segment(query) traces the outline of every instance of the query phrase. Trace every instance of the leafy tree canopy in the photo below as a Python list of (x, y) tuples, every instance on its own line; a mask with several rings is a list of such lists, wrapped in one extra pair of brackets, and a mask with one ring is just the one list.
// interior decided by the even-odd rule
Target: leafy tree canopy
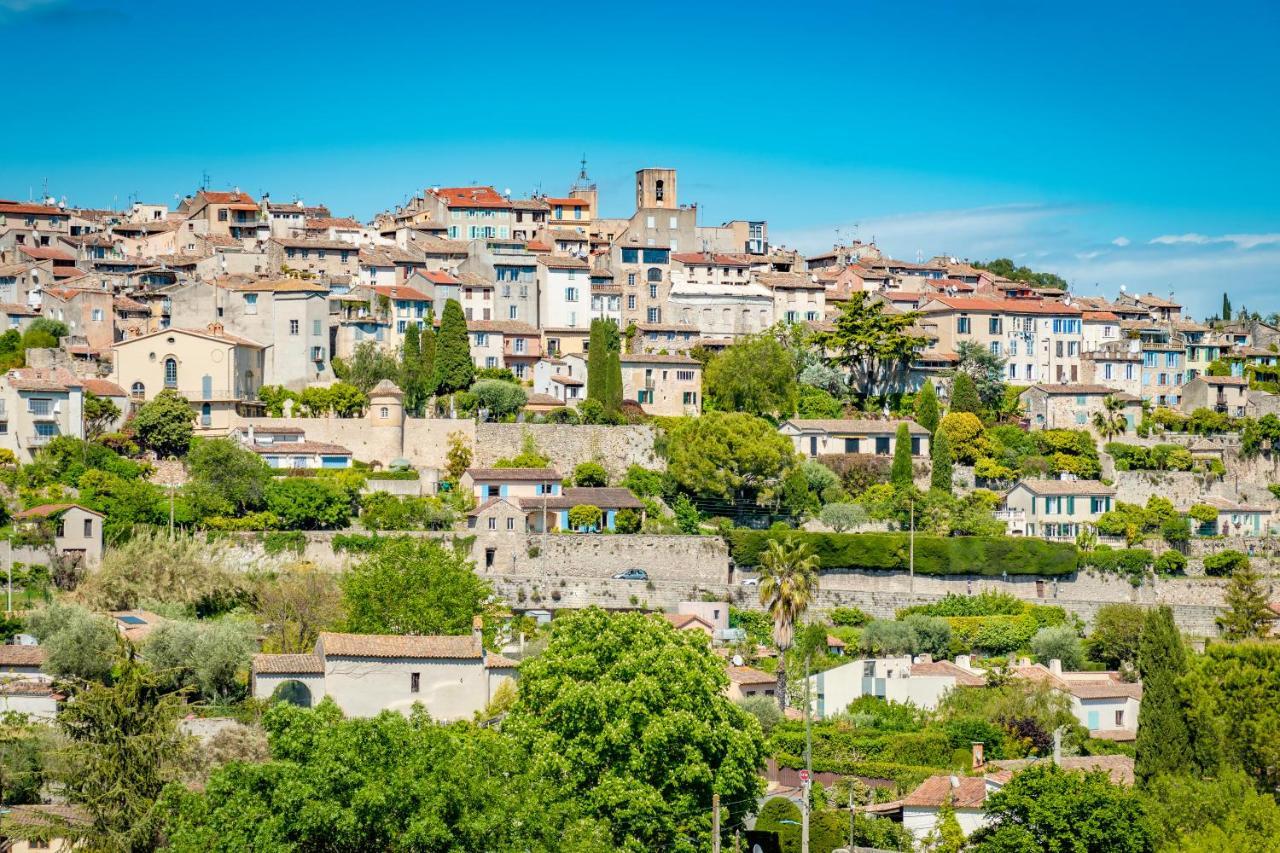
[(767, 421), (744, 413), (709, 412), (700, 417), (679, 420), (669, 431), (668, 472), (681, 488), (696, 495), (732, 500), (740, 495), (756, 495), (777, 481), (795, 462), (795, 453), (790, 439), (782, 435)]
[(400, 537), (387, 542), (348, 573), (342, 583), (347, 609), (347, 629), (359, 633), (410, 634), (465, 634), (471, 630), (473, 617), (479, 613), (485, 599), (491, 592), (489, 585), (475, 574), (469, 561), (461, 553), (434, 540)]
[(797, 396), (795, 365), (787, 349), (772, 334), (764, 333), (744, 337), (711, 359), (704, 372), (704, 396), (707, 407), (721, 411), (745, 412), (755, 415), (785, 415), (795, 411)]

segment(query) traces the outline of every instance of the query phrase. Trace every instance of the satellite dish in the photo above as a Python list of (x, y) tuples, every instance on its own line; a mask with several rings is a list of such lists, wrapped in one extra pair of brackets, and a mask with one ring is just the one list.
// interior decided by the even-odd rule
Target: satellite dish
[(744, 666), (744, 661), (741, 655), (735, 654), (732, 658), (732, 662), (734, 666)]
[(1122, 293), (1126, 292), (1127, 287), (1124, 284), (1120, 285), (1119, 289)]

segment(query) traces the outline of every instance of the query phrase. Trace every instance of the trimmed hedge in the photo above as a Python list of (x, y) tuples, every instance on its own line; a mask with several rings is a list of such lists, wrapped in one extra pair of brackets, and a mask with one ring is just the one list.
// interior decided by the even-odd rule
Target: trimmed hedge
[(1058, 607), (1034, 605), (1029, 605), (1025, 613), (1013, 615), (945, 617), (952, 629), (952, 647), (962, 653), (975, 649), (996, 655), (1014, 652), (1028, 647), (1031, 639), (1040, 628), (1065, 624), (1067, 620), (1065, 611)]
[[(915, 572), (922, 575), (1063, 575), (1076, 572), (1078, 556), (1075, 544), (1046, 541), (1030, 537), (973, 536), (969, 537), (949, 537), (915, 534)], [(740, 566), (756, 566), (768, 540), (776, 538), (791, 542), (806, 543), (818, 557), (820, 569), (854, 569), (880, 571), (907, 571), (909, 566), (909, 534), (903, 532), (854, 534), (762, 531), (741, 529), (732, 531), (727, 535), (733, 560)]]

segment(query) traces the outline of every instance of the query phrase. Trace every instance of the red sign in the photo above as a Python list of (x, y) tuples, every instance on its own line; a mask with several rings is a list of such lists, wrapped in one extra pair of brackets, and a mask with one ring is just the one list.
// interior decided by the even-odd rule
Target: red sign
[(801, 769), (799, 772), (799, 776), (800, 780), (804, 783), (808, 783), (810, 780), (810, 772), (806, 769)]

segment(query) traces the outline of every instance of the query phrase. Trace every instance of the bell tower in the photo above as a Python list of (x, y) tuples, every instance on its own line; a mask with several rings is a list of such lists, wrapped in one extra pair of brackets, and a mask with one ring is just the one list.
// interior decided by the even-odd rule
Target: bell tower
[(677, 199), (676, 170), (663, 168), (644, 168), (636, 172), (637, 209), (652, 208), (661, 208), (676, 209), (678, 205)]

